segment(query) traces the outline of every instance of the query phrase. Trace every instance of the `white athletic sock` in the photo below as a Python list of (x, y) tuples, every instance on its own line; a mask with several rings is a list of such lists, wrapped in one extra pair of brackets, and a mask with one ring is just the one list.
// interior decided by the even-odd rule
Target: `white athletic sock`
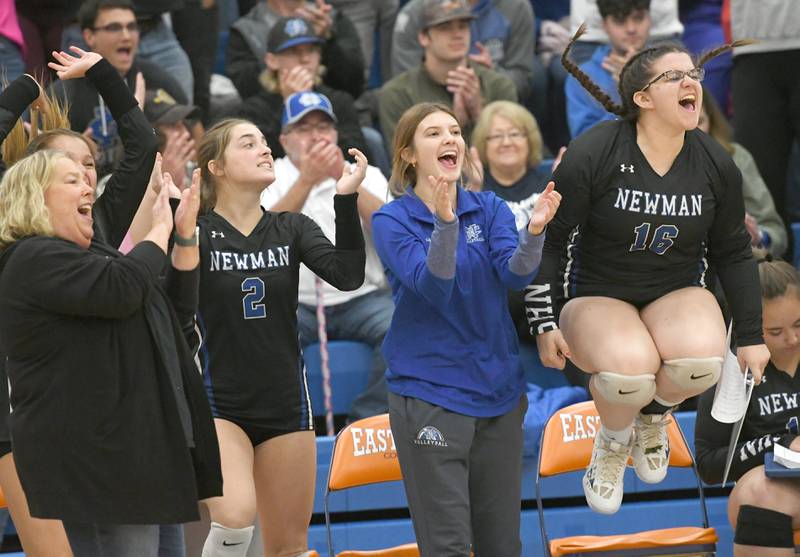
[(215, 522), (211, 522), (210, 530), (202, 551), (202, 557), (245, 557), (247, 553), (253, 534), (254, 526), (239, 529), (229, 528)]
[(629, 443), (633, 430), (633, 424), (620, 431), (615, 431), (611, 430), (604, 425), (601, 425), (601, 431), (606, 438), (612, 441), (618, 442), (623, 445), (627, 445)]
[(307, 551), (297, 555), (296, 557), (311, 557), (312, 553), (310, 550), (308, 551)]

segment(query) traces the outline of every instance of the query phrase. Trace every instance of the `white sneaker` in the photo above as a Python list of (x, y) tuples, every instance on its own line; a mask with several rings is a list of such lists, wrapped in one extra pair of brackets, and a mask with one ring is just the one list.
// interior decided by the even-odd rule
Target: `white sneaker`
[(635, 441), (632, 453), (634, 468), (638, 478), (644, 482), (653, 484), (661, 482), (666, 477), (669, 461), (669, 441), (667, 431), (667, 425), (671, 419), (669, 412), (663, 415), (655, 414), (638, 414), (635, 423)]
[(603, 435), (601, 430), (595, 438), (591, 462), (583, 478), (583, 488), (588, 505), (593, 511), (603, 514), (614, 514), (620, 507), (623, 496), (623, 481), (626, 465), (632, 449), (634, 434), (627, 445), (610, 440)]

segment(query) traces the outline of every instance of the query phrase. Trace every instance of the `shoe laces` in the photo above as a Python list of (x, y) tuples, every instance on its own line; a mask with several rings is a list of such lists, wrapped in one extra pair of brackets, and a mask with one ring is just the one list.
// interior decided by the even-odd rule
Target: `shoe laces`
[(671, 421), (667, 413), (658, 420), (649, 419), (642, 416), (638, 421), (636, 434), (641, 444), (644, 449), (644, 453), (648, 455), (659, 452), (665, 448), (666, 438), (666, 430), (667, 424)]
[(602, 439), (594, 465), (594, 475), (599, 485), (611, 487), (619, 482), (620, 475), (626, 466), (629, 455), (629, 446), (623, 445), (617, 442)]

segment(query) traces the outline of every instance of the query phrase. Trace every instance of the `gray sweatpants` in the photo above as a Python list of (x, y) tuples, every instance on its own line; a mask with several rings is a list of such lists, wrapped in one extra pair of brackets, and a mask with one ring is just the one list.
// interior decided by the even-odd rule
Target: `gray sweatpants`
[(528, 399), (523, 395), (518, 405), (507, 414), (492, 418), (477, 418), (455, 413), (420, 400), (389, 393), (390, 420), (415, 533), (422, 557), (469, 557), (470, 545), (476, 557), (519, 557), (521, 553), (520, 528), (523, 421)]

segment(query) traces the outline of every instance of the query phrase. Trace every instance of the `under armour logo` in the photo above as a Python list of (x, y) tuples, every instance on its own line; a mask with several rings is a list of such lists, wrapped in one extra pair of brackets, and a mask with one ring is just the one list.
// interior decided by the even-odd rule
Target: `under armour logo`
[(623, 173), (627, 171), (631, 173), (634, 173), (634, 167), (631, 163), (631, 165), (620, 164), (620, 171)]
[(211, 231), (211, 237), (214, 238), (223, 238), (225, 237), (223, 232), (213, 231)]

